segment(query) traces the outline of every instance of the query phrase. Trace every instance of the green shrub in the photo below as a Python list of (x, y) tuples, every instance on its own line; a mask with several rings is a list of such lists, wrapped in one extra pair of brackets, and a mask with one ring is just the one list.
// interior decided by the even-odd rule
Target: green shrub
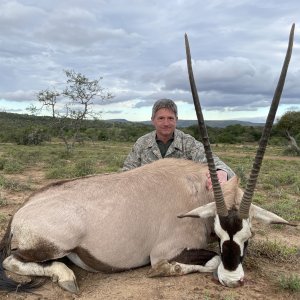
[(30, 128), (26, 128), (23, 130), (19, 130), (15, 135), (15, 140), (18, 145), (40, 145), (42, 142), (50, 140), (50, 136), (45, 129)]

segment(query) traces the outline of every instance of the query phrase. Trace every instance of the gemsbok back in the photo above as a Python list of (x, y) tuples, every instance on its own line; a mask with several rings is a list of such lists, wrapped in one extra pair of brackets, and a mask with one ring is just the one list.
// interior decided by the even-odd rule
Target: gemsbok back
[[(290, 224), (286, 220), (251, 203), (258, 175), (282, 91), (292, 50), (294, 31), (294, 24), (291, 29), (288, 48), (282, 70), (246, 189), (242, 191), (236, 176), (220, 186), (215, 167), (193, 76), (190, 51), (187, 36), (185, 37), (189, 78), (203, 142), (207, 158), (208, 166), (196, 162), (180, 159), (162, 159), (155, 162), (127, 172), (92, 176), (59, 182), (47, 186), (32, 194), (11, 219), (0, 246), (2, 256), (0, 289), (26, 291), (41, 285), (34, 279), (28, 283), (21, 284), (12, 280), (5, 275), (4, 269), (22, 275), (49, 277), (67, 291), (74, 293), (79, 291), (73, 271), (57, 259), (68, 257), (75, 265), (92, 272), (117, 272), (139, 267), (151, 263), (149, 277), (181, 275), (196, 272), (215, 272), (220, 283), (231, 288), (243, 284), (244, 273), (242, 264), (248, 241), (251, 236), (251, 220), (255, 218), (265, 223)], [(206, 249), (212, 232), (219, 238), (220, 255)], [(206, 175), (208, 168), (213, 182), (213, 190), (206, 190)]]

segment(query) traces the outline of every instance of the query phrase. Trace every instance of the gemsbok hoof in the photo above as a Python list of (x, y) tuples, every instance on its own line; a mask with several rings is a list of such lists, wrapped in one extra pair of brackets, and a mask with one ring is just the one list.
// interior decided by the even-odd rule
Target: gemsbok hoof
[(58, 281), (58, 285), (65, 290), (74, 294), (78, 294), (79, 292), (79, 290), (76, 280), (72, 281)]
[(152, 268), (148, 271), (147, 276), (151, 278), (156, 277), (168, 276), (170, 273), (170, 263), (166, 260), (162, 260), (156, 264), (155, 265), (151, 267)]

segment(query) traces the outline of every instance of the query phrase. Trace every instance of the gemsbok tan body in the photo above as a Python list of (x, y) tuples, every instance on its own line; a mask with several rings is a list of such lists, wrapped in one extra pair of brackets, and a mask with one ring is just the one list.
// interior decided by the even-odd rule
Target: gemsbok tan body
[[(241, 190), (236, 176), (220, 186), (213, 160), (192, 71), (191, 59), (187, 37), (186, 44), (188, 67), (192, 92), (204, 146), (208, 162), (208, 166), (196, 162), (177, 159), (163, 159), (130, 171), (106, 175), (98, 175), (60, 182), (48, 186), (34, 193), (14, 215), (1, 242), (1, 250), (4, 269), (23, 275), (42, 276), (49, 276), (63, 288), (74, 293), (79, 291), (73, 271), (57, 259), (67, 257), (77, 265), (91, 272), (117, 272), (151, 264), (149, 276), (167, 276), (187, 274), (193, 272), (216, 272), (219, 282), (232, 288), (243, 283), (244, 275), (242, 263), (248, 241), (251, 236), (251, 220), (255, 218), (266, 223), (274, 223), (289, 224), (286, 220), (251, 203), (256, 181), (282, 90), (291, 54), (294, 28), (293, 24), (286, 58), (253, 166), (245, 193)], [(25, 291), (35, 287), (35, 281), (25, 284), (19, 284), (4, 276), (0, 282), (1, 289)], [(206, 249), (212, 233), (216, 233), (220, 246), (220, 255)], [(208, 169), (213, 183), (213, 190), (207, 190), (206, 183)], [(3, 275), (5, 270), (0, 269)]]

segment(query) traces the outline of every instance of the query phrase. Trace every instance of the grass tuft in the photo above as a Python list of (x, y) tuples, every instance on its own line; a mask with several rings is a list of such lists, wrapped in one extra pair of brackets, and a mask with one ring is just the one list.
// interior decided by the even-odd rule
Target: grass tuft
[(289, 275), (281, 275), (278, 281), (278, 284), (280, 288), (291, 293), (299, 293), (300, 291), (300, 279), (299, 275), (295, 274), (291, 274)]
[(75, 163), (74, 172), (74, 177), (87, 176), (85, 175), (95, 174), (97, 170), (96, 169), (95, 165), (95, 161), (90, 159), (81, 159)]
[[(264, 208), (275, 213), (275, 214), (279, 215), (283, 218), (290, 221), (300, 221), (300, 203), (297, 198), (293, 197), (290, 196), (285, 194), (286, 195), (282, 195), (279, 197), (274, 201), (266, 205), (264, 205)], [(273, 196), (274, 198), (274, 193)]]
[(297, 262), (298, 260), (298, 250), (296, 246), (289, 246), (281, 242), (275, 241), (265, 240), (263, 241), (260, 240), (256, 241), (252, 241), (250, 245), (249, 246), (248, 253), (249, 251), (249, 256), (254, 257), (261, 257), (266, 258), (274, 262)]
[(0, 207), (6, 206), (8, 203), (7, 199), (1, 195), (1, 192), (0, 195)]
[(8, 190), (18, 192), (30, 190), (32, 189), (30, 184), (22, 183), (12, 179), (8, 179), (3, 176), (0, 176), (0, 187), (1, 187)]
[(3, 162), (3, 160), (1, 166), (4, 172), (8, 174), (13, 174), (22, 173), (24, 170), (24, 165), (18, 161), (16, 160), (10, 159), (8, 159)]
[(238, 177), (239, 177), (241, 186), (244, 188), (246, 187), (247, 179), (247, 175), (248, 175), (245, 170), (245, 167), (243, 165), (239, 165), (235, 168), (235, 172)]
[(7, 220), (7, 216), (1, 213), (0, 214), (0, 225), (4, 224)]

